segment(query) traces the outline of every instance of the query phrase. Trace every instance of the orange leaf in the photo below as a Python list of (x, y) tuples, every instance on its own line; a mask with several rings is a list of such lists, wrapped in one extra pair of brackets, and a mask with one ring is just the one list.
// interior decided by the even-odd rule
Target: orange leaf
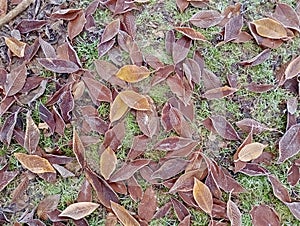
[(111, 122), (114, 122), (118, 120), (125, 114), (128, 109), (128, 107), (125, 103), (120, 97), (118, 94), (111, 105), (110, 109), (110, 113), (109, 117)]
[(47, 172), (51, 173), (55, 173), (56, 171), (48, 161), (48, 160), (37, 155), (30, 155), (22, 153), (15, 153), (14, 155), (17, 159), (22, 165), (25, 168), (29, 170), (34, 173), (40, 174), (41, 173), (47, 173)]
[(5, 37), (5, 42), (8, 47), (11, 51), (12, 52), (17, 56), (21, 58), (22, 57), (24, 57), (25, 51), (26, 43), (20, 41), (15, 38), (12, 37), (10, 38)]
[(261, 36), (264, 37), (274, 39), (279, 39), (286, 38), (287, 36), (287, 32), (283, 25), (280, 23), (272, 19), (268, 18), (264, 18), (251, 22), (255, 25), (257, 33)]
[(206, 41), (206, 40), (205, 36), (200, 33), (201, 32), (196, 31), (192, 28), (186, 27), (175, 27), (174, 29), (184, 35), (188, 37), (193, 40), (197, 40)]
[(58, 215), (61, 217), (67, 217), (71, 218), (75, 220), (78, 220), (90, 214), (97, 209), (100, 205), (96, 203), (88, 202), (79, 202), (70, 205)]
[(196, 178), (194, 178), (193, 196), (196, 202), (201, 209), (205, 212), (210, 215), (212, 214), (213, 200), (211, 192), (209, 188), (202, 182)]
[(295, 77), (300, 74), (300, 56), (297, 57), (290, 62), (285, 71), (286, 79), (290, 79)]
[(256, 142), (245, 145), (238, 154), (239, 161), (240, 160), (245, 162), (250, 161), (257, 158), (262, 154), (263, 150), (267, 145), (264, 145), (260, 143)]
[(151, 107), (146, 97), (131, 90), (127, 90), (119, 93), (120, 98), (121, 98), (128, 107), (138, 110), (141, 110), (146, 111), (151, 109)]
[(100, 171), (102, 176), (107, 180), (108, 180), (110, 176), (116, 168), (117, 160), (117, 158), (114, 151), (109, 147), (104, 150), (105, 151), (101, 154), (100, 159)]
[(111, 202), (111, 207), (114, 213), (121, 222), (123, 225), (128, 226), (138, 226), (140, 225), (136, 219), (130, 215), (126, 209), (122, 206), (112, 201)]
[(141, 66), (141, 67), (134, 65), (126, 65), (119, 69), (119, 70), (116, 75), (119, 78), (127, 82), (132, 83), (138, 82), (146, 78), (150, 75), (150, 71), (145, 67)]

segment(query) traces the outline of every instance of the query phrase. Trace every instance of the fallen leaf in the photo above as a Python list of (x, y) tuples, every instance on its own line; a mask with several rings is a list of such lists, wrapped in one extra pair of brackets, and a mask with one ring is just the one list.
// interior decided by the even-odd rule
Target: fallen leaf
[(229, 199), (227, 203), (227, 217), (229, 218), (231, 225), (232, 226), (241, 226), (242, 224), (242, 217), (241, 213), (236, 204), (232, 201), (231, 200), (229, 196)]
[(122, 99), (127, 106), (136, 110), (146, 111), (151, 109), (151, 107), (146, 97), (132, 90), (126, 90), (119, 93), (120, 98)]
[(189, 20), (193, 25), (198, 27), (201, 28), (208, 28), (216, 25), (222, 21), (223, 17), (218, 11), (214, 10), (200, 10), (202, 11), (198, 12), (192, 16)]
[(127, 181), (127, 189), (130, 196), (135, 202), (137, 202), (142, 199), (143, 195), (143, 191), (142, 188), (139, 184), (134, 176), (130, 178)]
[(126, 103), (121, 99), (120, 95), (117, 95), (112, 103), (110, 109), (109, 118), (111, 122), (111, 123), (116, 121), (122, 118), (127, 111), (128, 111), (128, 107)]
[(253, 92), (258, 93), (263, 93), (268, 91), (274, 88), (274, 85), (270, 84), (258, 84), (254, 82), (249, 83), (251, 84), (245, 86), (246, 89)]
[(1, 0), (0, 3), (1, 3), (0, 6), (0, 18), (4, 17), (6, 15), (7, 11), (7, 2), (9, 1), (5, 0)]
[(70, 8), (68, 9), (64, 9), (58, 10), (52, 13), (50, 17), (50, 18), (55, 19), (72, 20), (74, 20), (77, 16), (82, 10), (83, 9), (77, 8), (79, 9), (74, 9)]
[(195, 178), (194, 180), (193, 195), (193, 196), (195, 200), (198, 205), (203, 211), (211, 216), (212, 212), (213, 204), (213, 198), (211, 192), (207, 186), (202, 182)]
[(300, 124), (296, 124), (296, 125), (291, 126), (289, 130), (287, 131), (286, 132), (280, 140), (279, 143), (279, 154), (278, 163), (281, 163), (285, 161), (300, 152)]
[(203, 94), (203, 97), (209, 100), (218, 99), (226, 97), (231, 95), (238, 91), (238, 89), (229, 87), (228, 86), (224, 86), (222, 87), (211, 89), (207, 91)]
[(100, 205), (96, 203), (88, 202), (79, 202), (70, 205), (59, 214), (60, 217), (66, 217), (71, 218), (75, 220), (77, 220), (81, 219), (95, 211)]
[(299, 182), (300, 176), (300, 167), (294, 163), (293, 163), (288, 172), (287, 179), (288, 183), (292, 186), (294, 186)]
[(260, 143), (256, 142), (245, 145), (239, 152), (238, 155), (239, 160), (246, 162), (250, 161), (259, 157), (262, 153), (264, 148), (268, 146)]
[(174, 158), (163, 162), (163, 163), (156, 171), (155, 170), (151, 176), (151, 179), (155, 179), (158, 178), (164, 180), (168, 179), (178, 174), (184, 170), (188, 162), (186, 160), (179, 158)]
[(141, 67), (134, 65), (126, 65), (119, 69), (119, 70), (116, 75), (119, 78), (127, 82), (132, 83), (138, 82), (143, 80), (149, 76), (150, 75), (150, 71), (145, 67), (141, 66)]
[(250, 213), (252, 220), (252, 224), (256, 226), (262, 226), (269, 225), (276, 226), (280, 226), (280, 220), (278, 215), (276, 211), (272, 208), (266, 205), (262, 204), (258, 206), (254, 206), (250, 212)]
[(174, 29), (184, 35), (193, 40), (197, 40), (206, 41), (206, 39), (204, 35), (197, 31), (192, 28), (186, 27), (175, 27)]
[(140, 226), (140, 225), (136, 219), (130, 215), (126, 209), (122, 206), (112, 201), (111, 202), (111, 207), (114, 213), (123, 225), (134, 226)]
[(297, 57), (290, 62), (285, 70), (286, 79), (291, 79), (299, 75), (300, 73), (300, 56)]
[(253, 132), (253, 134), (260, 134), (261, 132), (268, 131), (273, 131), (273, 129), (269, 128), (263, 124), (253, 119), (247, 118), (241, 120), (237, 122), (236, 121), (236, 126), (240, 128), (242, 130), (247, 133)]
[(53, 72), (60, 73), (72, 73), (78, 71), (79, 69), (78, 65), (73, 62), (65, 60), (50, 58), (37, 58), (37, 61), (44, 67), (49, 70)]
[(22, 165), (25, 168), (34, 173), (40, 174), (43, 173), (54, 173), (56, 172), (52, 166), (47, 159), (41, 157), (37, 155), (30, 155), (22, 153), (14, 153), (14, 155), (17, 159)]
[(139, 217), (147, 222), (151, 222), (150, 221), (153, 217), (157, 207), (156, 195), (155, 192), (152, 187), (148, 187), (144, 193), (141, 201), (139, 205), (138, 206), (138, 213)]
[(174, 43), (172, 47), (172, 53), (173, 61), (175, 65), (179, 63), (185, 59), (190, 49), (191, 45), (191, 39), (185, 36), (183, 36), (183, 37), (179, 39), (175, 42)]
[(4, 85), (4, 87), (6, 94), (7, 97), (12, 96), (19, 92), (22, 89), (26, 82), (27, 76), (27, 72), (25, 63), (22, 64), (12, 69), (10, 73), (6, 75), (6, 81)]
[(243, 17), (242, 15), (238, 15), (233, 17), (225, 24), (224, 39), (225, 40), (221, 43), (220, 44), (229, 42), (230, 41), (234, 40), (238, 37), (241, 32), (241, 31), (243, 24)]
[(84, 180), (80, 188), (80, 190), (77, 197), (77, 202), (92, 202), (92, 187), (91, 185), (87, 179), (84, 179)]
[(15, 38), (11, 37), (9, 38), (5, 37), (5, 42), (8, 47), (11, 51), (13, 53), (17, 56), (21, 58), (24, 57), (25, 53), (25, 51), (26, 43), (20, 41)]
[(206, 91), (212, 90), (215, 89), (220, 88), (222, 85), (220, 78), (217, 76), (211, 71), (207, 69), (204, 69), (202, 74), (201, 75), (205, 90)]
[(264, 37), (274, 39), (278, 39), (287, 38), (287, 34), (286, 30), (281, 23), (269, 18), (264, 18), (257, 20), (250, 22), (255, 25), (257, 33), (261, 36)]
[(285, 204), (289, 209), (294, 216), (297, 220), (300, 220), (300, 202), (285, 202)]
[(273, 192), (275, 196), (276, 197), (281, 201), (285, 203), (285, 202), (290, 203), (291, 201), (291, 199), (288, 191), (284, 185), (274, 176), (270, 174), (268, 175), (268, 179), (272, 186)]
[(272, 17), (282, 24), (287, 28), (289, 28), (297, 30), (299, 33), (300, 29), (300, 24), (299, 17), (296, 12), (290, 5), (282, 3), (277, 3), (275, 10), (275, 11), (272, 15)]
[(154, 105), (152, 103), (151, 107), (151, 111), (137, 111), (136, 114), (136, 120), (141, 131), (147, 136), (151, 138), (152, 137), (159, 131), (160, 127), (159, 118), (156, 110)]
[(174, 136), (173, 137), (169, 137), (162, 140), (157, 143), (154, 148), (158, 150), (171, 151), (178, 151), (183, 148), (186, 147), (194, 142), (195, 141), (189, 138), (185, 138)]
[(37, 126), (33, 120), (31, 116), (31, 111), (28, 111), (26, 115), (26, 127), (24, 141), (24, 148), (30, 153), (34, 153), (38, 145), (40, 138), (40, 132)]
[(116, 42), (115, 39), (112, 39), (106, 42), (101, 43), (97, 46), (98, 52), (98, 58), (100, 58), (110, 51), (111, 50), (115, 43)]
[(252, 143), (253, 137), (253, 131), (251, 130), (240, 146), (238, 148), (233, 157), (234, 162), (235, 170), (234, 172), (236, 173), (238, 172), (245, 167), (247, 163), (239, 160), (238, 157), (238, 155), (242, 148), (246, 145)]
[(15, 28), (16, 29), (20, 31), (20, 33), (26, 33), (37, 30), (41, 29), (42, 27), (48, 23), (48, 21), (46, 20), (40, 20), (28, 19), (24, 19), (20, 21)]
[(56, 209), (59, 203), (60, 197), (60, 195), (58, 194), (56, 195), (50, 195), (45, 198), (41, 201), (39, 203), (37, 207), (37, 208), (36, 212), (38, 217), (43, 220), (47, 220), (48, 218), (48, 217), (47, 213), (52, 211)]
[(254, 66), (258, 65), (262, 63), (270, 57), (271, 51), (270, 49), (266, 49), (264, 50), (256, 56), (253, 58), (252, 59), (240, 62), (239, 61), (239, 65), (246, 66)]
[(19, 110), (17, 111), (6, 118), (1, 127), (0, 132), (0, 141), (8, 146), (10, 145), (13, 134), (14, 128), (17, 122), (17, 118), (18, 116)]
[(184, 10), (188, 7), (189, 3), (187, 0), (176, 0), (176, 4), (179, 9), (182, 14)]
[(77, 14), (75, 18), (68, 23), (67, 31), (68, 33), (68, 37), (70, 38), (71, 42), (75, 37), (81, 33), (85, 25), (86, 21), (85, 14), (83, 10)]
[(18, 174), (18, 172), (16, 171), (7, 171), (8, 165), (3, 166), (0, 170), (0, 191), (1, 191), (15, 178)]
[(114, 38), (118, 33), (120, 29), (120, 21), (121, 20), (117, 19), (115, 20), (114, 20), (106, 26), (103, 32), (101, 39), (101, 43), (107, 42), (108, 41)]
[(180, 222), (184, 221), (185, 218), (190, 215), (189, 211), (188, 210), (183, 204), (183, 203), (178, 200), (174, 198), (171, 198), (172, 204), (175, 211), (175, 213), (177, 217)]
[(104, 179), (108, 180), (116, 168), (117, 160), (117, 158), (113, 150), (109, 147), (107, 148), (106, 148), (104, 152), (101, 154), (100, 159), (100, 170), (101, 174), (104, 178)]
[(85, 164), (85, 147), (84, 147), (82, 142), (74, 126), (73, 131), (73, 153), (74, 153), (77, 160), (81, 168), (84, 168)]

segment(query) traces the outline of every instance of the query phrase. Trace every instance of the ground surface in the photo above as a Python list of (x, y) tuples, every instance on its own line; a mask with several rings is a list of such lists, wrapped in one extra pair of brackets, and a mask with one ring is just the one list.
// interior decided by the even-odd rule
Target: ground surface
[[(229, 225), (233, 223), (244, 225), (265, 225), (254, 220), (262, 217), (252, 209), (260, 207), (261, 214), (271, 210), (272, 221), (280, 225), (300, 225), (299, 145), (300, 141), (299, 114), (299, 83), (300, 61), (295, 60), (299, 55), (300, 38), (295, 29), (290, 29), (288, 37), (276, 39), (283, 43), (275, 48), (258, 45), (249, 29), (249, 23), (262, 18), (269, 18), (278, 5), (279, 1), (212, 1), (198, 8), (190, 4), (181, 12), (180, 8), (185, 1), (160, 0), (136, 1), (135, 5), (123, 5), (118, 1), (108, 1), (107, 5), (94, 1), (94, 7), (87, 8), (91, 1), (54, 1), (50, 2), (36, 1), (41, 5), (32, 5), (21, 14), (0, 29), (0, 86), (1, 96), (0, 177), (3, 181), (0, 187), (0, 224), (11, 225), (16, 222), (32, 225), (109, 225), (122, 224), (133, 225), (137, 222), (142, 225), (219, 225)], [(243, 16), (242, 30), (249, 33), (252, 39), (245, 42), (236, 43), (237, 36), (221, 45), (226, 35), (233, 33), (236, 26), (216, 25), (206, 28), (200, 28), (189, 22), (190, 18), (201, 10), (214, 10), (222, 14), (227, 7), (241, 2), (241, 8), (233, 18), (239, 14)], [(72, 203), (88, 202), (81, 213), (86, 219), (77, 221), (57, 216)], [(46, 24), (29, 32), (20, 33), (19, 21), (32, 18), (40, 20), (49, 18)], [(247, 160), (237, 156), (242, 147), (255, 142), (264, 145), (262, 155), (260, 146), (250, 147)], [(260, 54), (263, 50), (267, 51), (268, 57), (247, 66), (239, 64)], [(38, 51), (31, 55), (27, 48), (24, 56), (15, 56), (21, 54), (22, 42)], [(93, 15), (95, 26), (88, 29), (80, 25), (91, 19), (87, 15)], [(127, 65), (138, 65), (122, 73), (127, 82), (115, 77)], [(296, 1), (281, 1), (294, 9), (295, 14), (300, 12)], [(4, 38), (19, 37), (21, 44), (13, 40), (10, 48)], [(191, 27), (193, 33), (174, 31), (179, 27)], [(194, 40), (199, 31), (207, 40)], [(186, 176), (179, 188), (174, 190), (174, 185)], [(75, 12), (66, 11), (54, 14), (59, 10), (77, 8)], [(241, 126), (242, 119), (253, 119), (252, 124), (248, 121)], [(295, 75), (287, 74), (288, 64)], [(8, 12), (13, 8), (12, 3), (8, 0)], [(106, 52), (99, 58), (98, 48)], [(63, 62), (53, 62), (48, 59), (63, 59)], [(68, 214), (79, 216), (74, 209)], [(134, 94), (128, 95), (127, 90), (134, 90)], [(20, 65), (26, 69), (13, 70)], [(8, 79), (17, 73), (16, 80)], [(25, 153), (23, 160), (17, 153)], [(5, 103), (13, 103), (5, 109)], [(100, 204), (94, 211), (94, 203)], [(15, 48), (18, 54), (10, 52)], [(43, 158), (48, 164), (41, 164)], [(42, 47), (35, 48), (34, 43)], [(255, 126), (251, 133), (251, 125)]]

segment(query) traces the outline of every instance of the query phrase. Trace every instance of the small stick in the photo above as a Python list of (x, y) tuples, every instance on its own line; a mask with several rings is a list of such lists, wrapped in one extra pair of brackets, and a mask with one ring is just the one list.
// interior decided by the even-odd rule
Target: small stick
[(25, 10), (30, 4), (35, 2), (35, 0), (24, 0), (19, 4), (7, 14), (4, 17), (0, 18), (0, 28), (7, 23), (13, 19)]

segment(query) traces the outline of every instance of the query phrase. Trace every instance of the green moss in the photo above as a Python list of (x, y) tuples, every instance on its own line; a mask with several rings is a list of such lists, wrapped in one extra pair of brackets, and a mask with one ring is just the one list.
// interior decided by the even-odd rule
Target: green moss
[(206, 215), (203, 211), (194, 209), (190, 209), (191, 217), (192, 215), (191, 221), (191, 225), (194, 226), (200, 226), (209, 225), (210, 218), (207, 214)]

